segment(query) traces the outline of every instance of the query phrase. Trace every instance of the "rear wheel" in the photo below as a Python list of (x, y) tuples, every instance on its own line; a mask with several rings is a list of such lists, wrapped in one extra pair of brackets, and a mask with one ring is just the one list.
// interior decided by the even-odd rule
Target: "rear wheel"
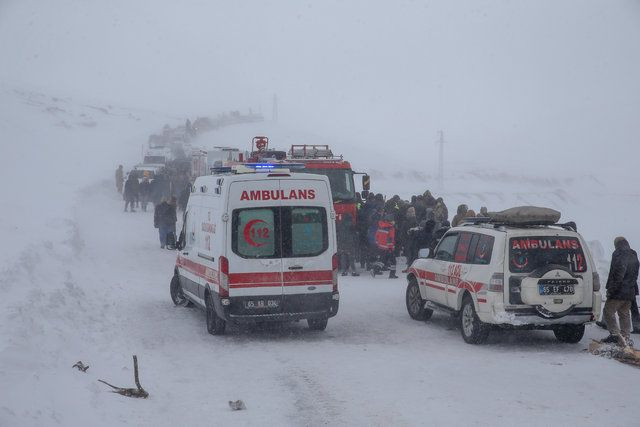
[(417, 281), (414, 277), (410, 277), (406, 292), (406, 304), (407, 310), (411, 318), (415, 320), (427, 320), (432, 316), (433, 310), (425, 308), (425, 300), (422, 299)]
[(324, 318), (326, 319), (307, 319), (308, 326), (310, 330), (321, 331), (325, 330), (327, 326), (328, 322), (328, 319)]
[(213, 335), (224, 335), (226, 327), (226, 322), (222, 319), (216, 314), (211, 293), (207, 293), (205, 300), (206, 322), (208, 332)]
[(583, 337), (585, 331), (585, 327), (583, 323), (583, 325), (562, 325), (558, 326), (553, 329), (554, 334), (558, 340), (558, 341), (566, 343), (576, 343), (580, 342)]
[(464, 341), (470, 344), (481, 344), (487, 341), (490, 330), (489, 326), (481, 321), (477, 316), (473, 301), (471, 297), (467, 295), (463, 300), (460, 316), (460, 321), (461, 333)]
[(170, 295), (172, 300), (175, 305), (183, 307), (193, 305), (185, 296), (183, 292), (179, 277), (176, 273), (174, 275), (170, 283)]

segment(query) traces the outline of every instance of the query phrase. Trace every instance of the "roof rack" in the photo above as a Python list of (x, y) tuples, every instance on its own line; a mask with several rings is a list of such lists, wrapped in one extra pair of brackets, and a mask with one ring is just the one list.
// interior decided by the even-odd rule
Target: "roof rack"
[(289, 156), (294, 159), (336, 159), (332, 151), (329, 147), (329, 145), (305, 144), (301, 144), (297, 145), (292, 145), (289, 152)]
[(211, 167), (210, 169), (211, 175), (224, 174), (231, 174), (236, 173), (234, 169), (232, 167), (226, 166), (224, 167)]
[(566, 230), (577, 232), (577, 226), (575, 222), (571, 221), (564, 223), (554, 223), (542, 221), (518, 222), (493, 221), (490, 217), (470, 217), (468, 218), (463, 218), (460, 225), (462, 226), (467, 225), (471, 226), (485, 224), (493, 226), (494, 228), (503, 227), (519, 227), (523, 228), (541, 226), (553, 226), (560, 227)]
[(559, 223), (561, 213), (553, 209), (533, 206), (520, 206), (497, 212), (490, 212), (486, 217), (471, 217), (461, 219), (461, 225), (465, 223), (470, 225), (477, 224), (490, 224), (496, 227), (502, 226), (523, 227), (546, 226), (555, 226), (563, 228), (567, 230), (578, 231), (575, 222)]

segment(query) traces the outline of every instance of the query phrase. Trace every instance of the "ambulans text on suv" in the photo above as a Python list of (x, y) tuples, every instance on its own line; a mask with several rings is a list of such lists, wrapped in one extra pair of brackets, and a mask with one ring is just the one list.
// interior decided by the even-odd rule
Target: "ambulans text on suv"
[(195, 304), (206, 311), (207, 329), (212, 334), (224, 334), (227, 323), (300, 320), (306, 319), (310, 329), (325, 330), (329, 318), (336, 315), (339, 303), (335, 224), (329, 181), (325, 176), (293, 173), (267, 165), (248, 165), (265, 173), (234, 173), (230, 170), (212, 175), (196, 178), (187, 206), (171, 288), (172, 300), (178, 305)]
[(600, 311), (601, 300), (599, 279), (591, 255), (583, 238), (575, 230), (575, 224), (557, 224), (561, 214), (548, 208), (522, 207), (491, 214), (489, 218), (475, 218), (447, 231), (429, 257), (416, 260), (409, 268), (406, 303), (409, 314), (414, 319), (425, 320), (431, 317), (434, 309), (445, 310), (458, 316), (463, 339), (469, 343), (481, 343), (486, 340), (492, 327), (535, 329), (551, 329), (559, 341), (574, 343), (580, 341), (584, 334), (585, 324), (596, 319)]

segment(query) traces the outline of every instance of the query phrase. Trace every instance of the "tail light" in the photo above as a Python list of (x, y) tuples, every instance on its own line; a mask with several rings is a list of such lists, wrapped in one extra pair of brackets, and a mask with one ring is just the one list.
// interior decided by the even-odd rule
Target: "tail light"
[(489, 283), (488, 291), (495, 292), (503, 292), (504, 288), (504, 274), (502, 273), (496, 273), (492, 275), (492, 276)]
[(333, 292), (337, 292), (338, 290), (338, 267), (339, 269), (338, 255), (336, 252), (332, 257), (332, 274)]
[(228, 283), (229, 279), (229, 266), (228, 259), (223, 256), (219, 256), (219, 289), (220, 297), (227, 297), (229, 294), (229, 287)]
[(599, 291), (601, 286), (599, 276), (597, 272), (593, 272), (592, 276), (593, 286), (593, 291)]

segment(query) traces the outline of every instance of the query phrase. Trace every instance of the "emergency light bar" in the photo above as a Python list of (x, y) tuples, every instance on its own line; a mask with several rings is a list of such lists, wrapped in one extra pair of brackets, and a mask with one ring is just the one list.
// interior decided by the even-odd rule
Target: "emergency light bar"
[(301, 163), (247, 163), (243, 165), (251, 169), (260, 170), (264, 170), (285, 169), (302, 169), (306, 166)]

